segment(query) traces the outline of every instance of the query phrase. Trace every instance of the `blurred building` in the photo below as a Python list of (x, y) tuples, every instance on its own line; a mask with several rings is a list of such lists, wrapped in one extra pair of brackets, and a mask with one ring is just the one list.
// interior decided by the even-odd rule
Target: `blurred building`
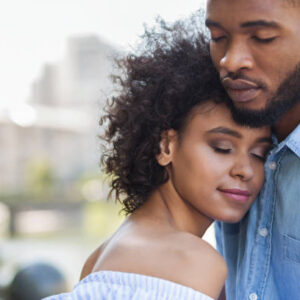
[(65, 58), (57, 64), (48, 64), (44, 66), (41, 76), (33, 84), (29, 104), (10, 110), (0, 112), (0, 145), (1, 149), (0, 164), (0, 191), (7, 190), (22, 191), (26, 186), (31, 166), (40, 160), (48, 163), (53, 175), (61, 185), (65, 185), (79, 178), (85, 173), (94, 171), (99, 169), (98, 164), (100, 155), (99, 142), (97, 136), (99, 132), (98, 121), (104, 104), (111, 91), (109, 76), (112, 72), (112, 58), (116, 53), (113, 47), (104, 42), (96, 36), (87, 36), (83, 37), (70, 38), (67, 43), (67, 48)]
[(86, 36), (82, 37), (70, 38), (67, 42), (67, 51), (64, 59), (60, 64), (54, 65), (45, 65), (43, 71), (42, 76), (33, 84), (32, 91), (32, 102), (46, 105), (73, 106), (86, 106), (90, 107), (92, 102), (94, 103), (103, 101), (103, 96), (110, 92), (110, 84), (109, 75), (112, 70), (112, 59), (116, 53), (113, 47), (104, 42), (96, 36)]

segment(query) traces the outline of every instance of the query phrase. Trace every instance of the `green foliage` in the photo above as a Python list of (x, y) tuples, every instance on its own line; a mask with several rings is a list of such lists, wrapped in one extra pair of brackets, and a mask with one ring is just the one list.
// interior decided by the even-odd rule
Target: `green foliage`
[(35, 194), (39, 195), (44, 194), (49, 194), (53, 190), (55, 183), (55, 179), (50, 162), (46, 159), (37, 159), (32, 161), (28, 163), (27, 173), (25, 176), (26, 183), (28, 192), (31, 194)]
[(125, 218), (120, 213), (121, 207), (119, 204), (103, 202), (93, 202), (89, 203), (85, 206), (84, 217), (84, 230), (85, 234), (91, 237), (106, 237), (114, 232), (122, 222)]

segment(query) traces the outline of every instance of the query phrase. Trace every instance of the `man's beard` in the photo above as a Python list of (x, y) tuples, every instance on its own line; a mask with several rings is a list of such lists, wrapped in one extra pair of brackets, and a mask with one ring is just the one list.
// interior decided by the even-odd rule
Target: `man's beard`
[(248, 126), (253, 127), (269, 126), (275, 123), (288, 111), (297, 103), (300, 102), (300, 62), (295, 68), (293, 72), (289, 73), (284, 81), (280, 85), (275, 95), (268, 100), (265, 108), (260, 110), (244, 109), (235, 107), (231, 100), (230, 102), (230, 106), (233, 118), (239, 124)]

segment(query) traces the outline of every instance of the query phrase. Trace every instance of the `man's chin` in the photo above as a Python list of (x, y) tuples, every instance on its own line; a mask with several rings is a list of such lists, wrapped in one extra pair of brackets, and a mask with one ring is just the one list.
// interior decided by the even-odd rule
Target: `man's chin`
[(243, 103), (237, 102), (233, 102), (234, 107), (238, 110), (242, 110), (252, 112), (258, 112), (265, 111), (266, 109), (266, 104), (258, 103), (258, 102), (254, 100), (252, 101), (245, 102)]
[(293, 71), (287, 74), (286, 78), (282, 82), (274, 95), (270, 95), (270, 90), (262, 89), (260, 91), (255, 97), (246, 101), (234, 101), (236, 102), (229, 101), (229, 106), (231, 107), (233, 118), (237, 123), (253, 127), (269, 126), (274, 124), (277, 122), (300, 101), (300, 61), (295, 67)]
[(236, 122), (241, 125), (245, 126), (249, 126), (253, 128), (254, 128), (273, 125), (279, 117), (280, 117), (278, 113), (274, 113), (272, 110), (264, 108), (258, 109), (251, 109), (247, 107), (243, 106), (235, 106), (235, 104), (232, 104), (231, 107), (232, 116), (235, 122)]
[(234, 106), (234, 104), (231, 105), (231, 110), (234, 121), (241, 125), (250, 127), (255, 128), (266, 126), (271, 126), (275, 124), (292, 106), (282, 105), (282, 103), (276, 103), (266, 108), (255, 110), (257, 109), (253, 109), (239, 108)]

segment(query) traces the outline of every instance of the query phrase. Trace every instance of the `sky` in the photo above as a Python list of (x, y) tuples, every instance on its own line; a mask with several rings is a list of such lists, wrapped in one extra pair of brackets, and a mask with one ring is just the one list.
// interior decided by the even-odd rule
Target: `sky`
[(62, 59), (65, 49), (67, 37), (89, 34), (96, 34), (118, 47), (127, 48), (134, 43), (143, 31), (143, 24), (153, 24), (155, 17), (159, 15), (169, 22), (178, 18), (187, 16), (196, 10), (205, 5), (205, 0), (154, 0), (150, 1), (136, 0), (16, 0), (0, 0), (0, 104), (0, 108), (24, 103), (29, 97), (31, 84), (40, 74), (44, 64), (56, 62)]

